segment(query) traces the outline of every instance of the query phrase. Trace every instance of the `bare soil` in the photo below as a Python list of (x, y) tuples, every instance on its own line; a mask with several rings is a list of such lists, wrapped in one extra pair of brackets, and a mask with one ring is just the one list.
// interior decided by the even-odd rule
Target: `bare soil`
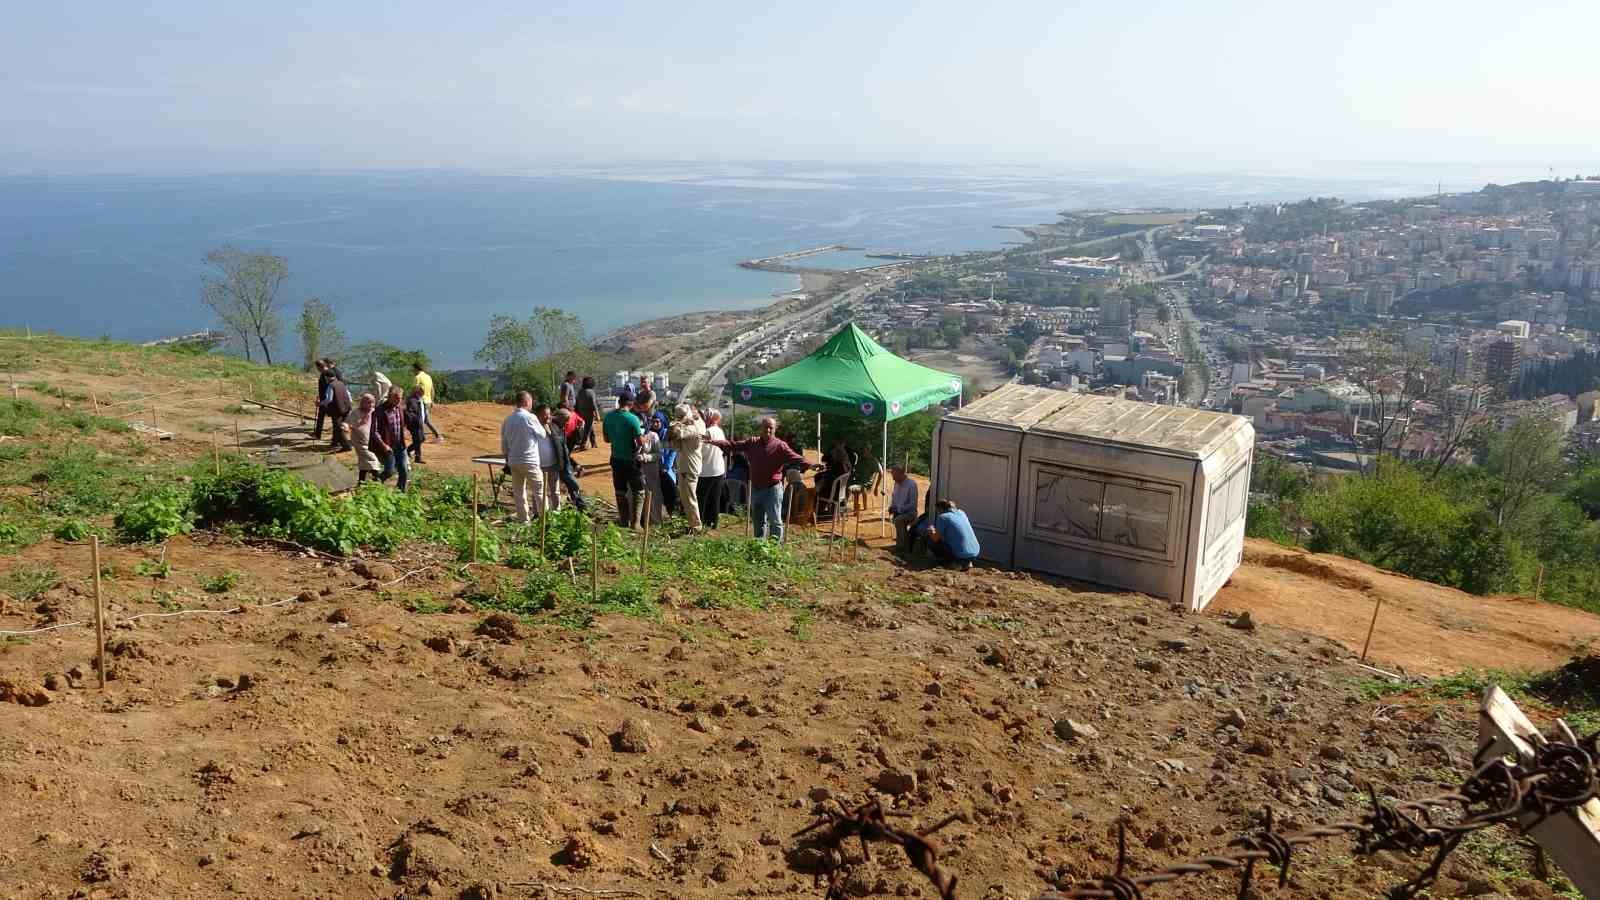
[[(661, 620), (607, 617), (583, 632), (494, 621), (454, 598), (461, 584), (414, 553), (355, 563), (201, 534), (168, 544), (169, 579), (133, 574), (157, 548), (109, 547), (109, 689), (96, 690), (93, 629), (79, 624), (0, 645), (0, 897), (569, 897), (822, 896), (806, 868), (816, 861), (793, 837), (829, 799), (879, 798), (925, 824), (964, 808), (972, 820), (940, 832), (944, 864), (961, 877), (961, 898), (1030, 898), (1055, 882), (1107, 872), (1115, 862), (1114, 822), (1129, 823), (1131, 864), (1142, 869), (1220, 848), (1268, 806), (1287, 828), (1356, 814), (1368, 780), (1406, 797), (1434, 794), (1462, 774), (1476, 742), (1473, 705), (1405, 696), (1368, 700), (1353, 662), (1377, 598), (1384, 600), (1371, 661), (1387, 668), (1434, 674), (1466, 668), (1552, 668), (1600, 634), (1600, 618), (1524, 599), (1474, 597), (1352, 563), (1252, 542), (1246, 562), (1206, 615), (1186, 615), (1153, 598), (983, 568), (963, 574), (905, 564), (872, 539), (858, 556), (819, 560), (829, 578), (812, 596), (815, 616), (675, 607), (667, 584)], [(1359, 860), (1339, 843), (1297, 855), (1288, 886), (1261, 885), (1261, 896), (1370, 899), (1416, 870), (1416, 859)], [(49, 564), (71, 577), (61, 588), (0, 614), (0, 631), (91, 620), (86, 547), (45, 541), (0, 566)], [(496, 451), (502, 407), (465, 403), (437, 409), (446, 443), (425, 446), (426, 467), (469, 473), (472, 455)], [(1458, 854), (1433, 896), (1552, 895), (1494, 860), (1525, 852), (1509, 845), (1501, 856)], [(930, 886), (886, 846), (850, 872), (851, 893), (933, 897)], [(168, 453), (210, 453), (209, 421), (232, 421), (221, 400), (192, 400), (174, 413)], [(169, 592), (230, 570), (244, 573), (240, 586), (205, 603), (234, 613), (171, 615)], [(1233, 897), (1233, 879), (1213, 876), (1151, 890), (1151, 897)], [(261, 440), (298, 446), (299, 424), (263, 416), (244, 423)], [(582, 454), (593, 493), (609, 491), (603, 448)], [(402, 601), (420, 596), (452, 611), (415, 614)], [(1248, 610), (1255, 628), (1232, 627)]]

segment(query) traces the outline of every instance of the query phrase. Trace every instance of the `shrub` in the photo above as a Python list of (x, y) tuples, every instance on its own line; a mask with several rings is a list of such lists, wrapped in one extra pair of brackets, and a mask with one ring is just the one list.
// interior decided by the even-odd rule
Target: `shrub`
[(243, 577), (243, 573), (231, 570), (201, 580), (201, 588), (208, 593), (219, 594), (227, 592), (238, 586)]
[(192, 512), (188, 494), (171, 485), (163, 485), (144, 489), (125, 505), (114, 521), (122, 539), (130, 541), (161, 541), (193, 530)]
[(34, 600), (58, 584), (60, 580), (58, 573), (52, 567), (36, 565), (32, 566), (20, 566), (0, 578), (0, 589), (23, 602)]
[(5, 398), (0, 401), (0, 434), (20, 437), (29, 436), (35, 433), (44, 422), (45, 412), (36, 404), (27, 400)]
[(58, 540), (65, 542), (79, 542), (90, 536), (93, 530), (90, 524), (82, 519), (73, 518), (62, 521), (53, 531), (53, 536)]

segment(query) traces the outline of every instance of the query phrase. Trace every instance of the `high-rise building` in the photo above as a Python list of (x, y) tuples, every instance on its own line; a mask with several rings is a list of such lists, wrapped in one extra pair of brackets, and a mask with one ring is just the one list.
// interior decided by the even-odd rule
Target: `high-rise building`
[(1509, 390), (1521, 376), (1522, 346), (1520, 342), (1508, 339), (1494, 341), (1488, 346), (1485, 359), (1485, 382), (1497, 389)]

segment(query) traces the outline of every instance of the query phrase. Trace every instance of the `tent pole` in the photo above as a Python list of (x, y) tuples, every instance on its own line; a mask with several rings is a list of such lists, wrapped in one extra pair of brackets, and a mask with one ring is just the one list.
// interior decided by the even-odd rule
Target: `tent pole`
[(822, 416), (819, 411), (816, 415), (816, 425), (817, 445), (819, 457), (819, 462), (824, 460), (822, 433)]
[(880, 484), (880, 539), (884, 537), (888, 518), (887, 505), (891, 479), (888, 472), (889, 467), (887, 417), (885, 417), (882, 430), (882, 443), (883, 447), (880, 466), (882, 477)]
[(731, 402), (730, 414), (728, 422), (729, 426), (727, 433), (727, 438), (732, 439), (735, 435), (735, 428), (737, 409), (737, 401), (735, 397)]

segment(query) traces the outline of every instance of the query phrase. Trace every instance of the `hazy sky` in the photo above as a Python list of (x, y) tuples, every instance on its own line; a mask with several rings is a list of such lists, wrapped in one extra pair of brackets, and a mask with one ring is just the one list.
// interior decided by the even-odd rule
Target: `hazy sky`
[(616, 2), (609, 0), (461, 2), (94, 2), (6, 3), (0, 43), (0, 170), (118, 170), (534, 166), (556, 160), (701, 159), (799, 159), (1165, 166), (1210, 170), (1257, 166), (1296, 169), (1328, 162), (1584, 163), (1600, 157), (1600, 3), (1595, 0), (1322, 0), (922, 2)]

